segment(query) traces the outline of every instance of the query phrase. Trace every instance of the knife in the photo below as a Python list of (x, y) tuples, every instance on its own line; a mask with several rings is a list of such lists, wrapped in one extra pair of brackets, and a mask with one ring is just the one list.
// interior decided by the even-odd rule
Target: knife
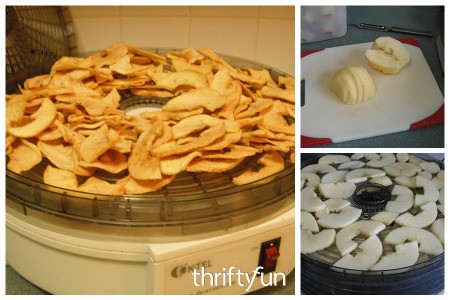
[(399, 27), (391, 27), (379, 25), (370, 24), (366, 23), (357, 23), (359, 24), (355, 24), (358, 28), (365, 29), (374, 30), (388, 32), (388, 31), (392, 32), (410, 34), (425, 36), (429, 37), (433, 37), (433, 33), (431, 31), (427, 31), (414, 29)]
[(444, 60), (444, 49), (441, 38), (439, 35), (437, 38), (437, 48), (438, 56), (441, 66), (442, 71), (444, 74), (444, 65), (445, 67)]

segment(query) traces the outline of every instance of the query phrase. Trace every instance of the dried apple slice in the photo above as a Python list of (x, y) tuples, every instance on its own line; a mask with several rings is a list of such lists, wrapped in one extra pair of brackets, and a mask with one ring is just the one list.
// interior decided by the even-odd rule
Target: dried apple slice
[(66, 189), (76, 190), (78, 187), (78, 183), (76, 175), (73, 172), (66, 170), (55, 168), (50, 165), (48, 165), (45, 170), (43, 174), (43, 179), (44, 183), (50, 185), (55, 186)]
[(207, 109), (212, 112), (220, 108), (224, 105), (226, 101), (225, 97), (216, 91), (210, 88), (201, 88), (199, 89), (194, 89), (181, 95), (174, 98), (167, 102), (162, 108), (165, 111), (192, 110), (203, 107)]
[(241, 185), (246, 184), (265, 178), (283, 170), (284, 168), (284, 160), (281, 155), (274, 151), (270, 151), (263, 154), (261, 158), (257, 161), (264, 166), (258, 171), (249, 170), (238, 176), (233, 178), (233, 183), (237, 185)]
[(45, 98), (42, 103), (38, 110), (32, 115), (29, 122), (20, 126), (14, 126), (13, 122), (6, 130), (12, 135), (23, 138), (28, 138), (33, 137), (44, 131), (49, 125), (51, 125), (56, 116), (57, 112), (54, 104), (49, 98)]
[(9, 160), (7, 163), (7, 168), (12, 171), (18, 173), (24, 172), (29, 170), (38, 164), (42, 161), (42, 156), (40, 151), (37, 146), (31, 143), (24, 139), (16, 139), (10, 146), (10, 150), (8, 154)]

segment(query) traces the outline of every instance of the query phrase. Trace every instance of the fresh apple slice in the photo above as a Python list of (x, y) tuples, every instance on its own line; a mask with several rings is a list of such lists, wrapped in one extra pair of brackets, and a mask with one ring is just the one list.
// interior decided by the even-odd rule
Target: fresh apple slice
[(437, 163), (433, 162), (423, 162), (419, 164), (419, 168), (420, 167), (424, 170), (429, 172), (433, 174), (435, 174), (441, 171), (441, 169)]
[(326, 206), (323, 202), (317, 195), (311, 187), (305, 187), (305, 188), (301, 190), (301, 211), (311, 212), (315, 212), (323, 209), (327, 207)]
[(409, 159), (409, 154), (407, 153), (398, 153), (396, 154), (397, 162), (407, 162)]
[(400, 176), (394, 178), (394, 182), (405, 187), (412, 188), (416, 188), (416, 177)]
[(407, 162), (401, 163), (400, 162), (396, 162), (383, 167), (383, 169), (386, 173), (387, 175), (395, 177), (404, 176), (406, 176), (411, 177), (417, 175), (418, 173), (422, 171), (422, 170), (419, 166), (412, 163)]
[(355, 70), (357, 74), (358, 74), (362, 85), (363, 91), (363, 101), (370, 99), (375, 96), (376, 90), (375, 85), (372, 77), (369, 73), (364, 67), (360, 66), (355, 69)]
[(330, 90), (340, 99), (345, 103), (350, 104), (354, 104), (358, 102), (358, 89), (355, 81), (353, 77), (348, 71), (345, 66), (344, 68), (338, 70), (333, 76), (329, 84)]
[(400, 227), (393, 230), (386, 235), (384, 242), (388, 244), (395, 245), (403, 244), (406, 240), (411, 241), (417, 241), (419, 245), (419, 252), (420, 252), (432, 255), (438, 255), (443, 253), (443, 247), (440, 241), (434, 234), (427, 230), (419, 228), (409, 227)]
[(428, 226), (432, 224), (436, 220), (437, 214), (437, 208), (436, 203), (432, 202), (420, 206), (421, 212), (416, 215), (412, 215), (412, 214), (408, 212), (401, 215), (395, 219), (395, 222), (401, 226), (412, 227), (423, 228)]
[(387, 174), (383, 171), (378, 169), (364, 168), (360, 168), (362, 169), (357, 169), (350, 171), (345, 175), (345, 179), (347, 182), (360, 183), (368, 180), (371, 178), (382, 177), (386, 175)]
[(444, 178), (444, 170), (441, 170), (432, 180), (433, 183), (438, 190), (441, 190), (444, 186), (445, 181)]
[(330, 155), (325, 155), (320, 158), (318, 162), (319, 164), (323, 163), (328, 164), (338, 164), (351, 161), (350, 157), (349, 157), (345, 155), (333, 154), (328, 154)]
[(377, 263), (380, 258), (382, 254), (383, 248), (382, 244), (380, 240), (376, 235), (372, 235), (358, 246), (362, 251), (357, 253), (354, 257), (352, 254), (347, 254), (337, 261), (333, 266), (342, 268), (346, 269), (357, 270), (365, 271), (370, 269), (373, 265)]
[(396, 200), (389, 201), (386, 203), (385, 210), (391, 212), (403, 213), (407, 211), (413, 206), (414, 202), (414, 195), (412, 191), (408, 188), (400, 185), (395, 185), (391, 193), (392, 196), (398, 196), (394, 199)]
[(367, 220), (362, 220), (353, 223), (343, 228), (337, 233), (336, 238), (336, 245), (342, 257), (355, 249), (359, 245), (352, 239), (359, 235), (362, 235), (368, 237), (378, 234), (381, 231), (387, 227), (382, 223), (377, 221)]
[(444, 218), (439, 218), (431, 225), (430, 229), (433, 234), (439, 239), (442, 244), (445, 244), (445, 227), (444, 229), (445, 223)]
[(356, 169), (364, 167), (365, 163), (361, 161), (348, 161), (350, 162), (346, 162), (339, 165), (338, 170), (343, 170), (347, 169), (349, 170)]
[(311, 230), (307, 230), (301, 229), (301, 253), (306, 254), (318, 251), (326, 248), (332, 245), (335, 241), (336, 233), (334, 229), (327, 229), (323, 230), (316, 234), (312, 234)]
[(359, 67), (351, 66), (347, 66), (347, 67), (343, 69), (350, 74), (353, 79), (354, 82), (356, 87), (356, 93), (357, 97), (356, 98), (356, 103), (359, 103), (363, 101), (364, 97), (364, 92), (363, 87), (360, 76), (359, 75), (356, 70)]
[(402, 268), (409, 267), (415, 264), (419, 256), (418, 242), (416, 241), (409, 242), (395, 246), (395, 252), (386, 255), (380, 258), (382, 259), (370, 268), (371, 271), (389, 270)]
[(344, 208), (337, 213), (331, 213), (327, 215), (322, 217), (317, 221), (319, 225), (325, 228), (337, 229), (345, 227), (357, 221), (361, 214), (363, 210), (350, 206)]
[(351, 203), (347, 200), (339, 198), (334, 198), (336, 199), (329, 199), (325, 201), (324, 202), (328, 209), (332, 212), (336, 212), (340, 211), (345, 208), (351, 205)]
[(390, 37), (380, 37), (375, 40), (373, 44), (371, 49), (366, 50), (365, 55), (368, 62), (371, 67), (383, 73), (390, 74), (394, 74), (398, 73), (401, 69), (407, 65), (410, 60), (410, 56), (408, 51), (401, 42), (397, 40)]
[(345, 182), (345, 175), (349, 172), (344, 170), (338, 170), (340, 171), (336, 171), (328, 173), (323, 176), (321, 180), (321, 183), (330, 183)]
[(314, 233), (320, 232), (319, 231), (319, 227), (316, 220), (312, 214), (308, 212), (302, 211), (300, 220), (301, 222), (301, 229), (305, 229), (310, 230)]
[(301, 175), (301, 180), (304, 180), (305, 182), (304, 184), (305, 186), (313, 188), (314, 190), (317, 188), (321, 181), (321, 179), (317, 174), (309, 172), (302, 172)]
[(323, 183), (319, 184), (319, 190), (322, 195), (327, 198), (344, 198), (344, 199), (349, 197), (353, 194), (356, 189), (356, 185), (354, 183), (348, 182), (340, 182), (336, 183)]
[(372, 220), (381, 222), (386, 225), (389, 225), (394, 222), (395, 218), (397, 218), (399, 214), (399, 213), (396, 212), (382, 211), (372, 216), (371, 219)]
[(332, 166), (328, 164), (322, 163), (320, 164), (313, 164), (306, 166), (303, 168), (302, 168), (301, 172), (309, 172), (317, 174), (319, 173), (324, 174), (335, 171), (337, 170)]
[(389, 176), (384, 176), (382, 177), (373, 178), (368, 182), (379, 184), (385, 186), (391, 186), (393, 183)]
[(390, 153), (382, 153), (381, 155), (380, 153), (381, 159), (373, 160), (371, 160), (365, 164), (369, 167), (376, 168), (381, 168), (388, 165), (396, 162), (396, 158), (394, 154)]
[(316, 212), (315, 213), (314, 215), (317, 220), (325, 216), (330, 214), (331, 213), (329, 208), (327, 207), (325, 207), (325, 208)]
[(420, 187), (423, 188), (423, 194), (416, 194), (415, 197), (415, 201), (414, 206), (421, 206), (427, 203), (432, 202), (436, 202), (439, 198), (439, 191), (435, 186), (432, 181), (428, 180), (421, 176), (416, 176), (416, 187)]

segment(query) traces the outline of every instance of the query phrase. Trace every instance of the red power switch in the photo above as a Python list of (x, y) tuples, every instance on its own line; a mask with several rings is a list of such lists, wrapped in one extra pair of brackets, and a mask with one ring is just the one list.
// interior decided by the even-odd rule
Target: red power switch
[(270, 272), (275, 271), (278, 258), (280, 255), (279, 250), (281, 238), (280, 238), (275, 239), (270, 241), (264, 242), (261, 245), (259, 261), (259, 266), (263, 267), (262, 272), (262, 273), (266, 273)]

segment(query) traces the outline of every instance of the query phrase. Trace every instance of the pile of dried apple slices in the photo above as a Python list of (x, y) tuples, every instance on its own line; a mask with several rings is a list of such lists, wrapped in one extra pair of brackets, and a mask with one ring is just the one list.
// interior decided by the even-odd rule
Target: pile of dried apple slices
[[(330, 154), (320, 157), (317, 163), (304, 166), (301, 171), (301, 254), (309, 254), (328, 249), (338, 254), (329, 261), (335, 267), (357, 271), (403, 270), (419, 262), (443, 253), (444, 235), (444, 171), (437, 162), (430, 161), (405, 153), (394, 154), (388, 153), (377, 154), (373, 153), (367, 154), (358, 153), (349, 156), (341, 154)], [(390, 192), (390, 197), (379, 210), (368, 212), (355, 202), (355, 191), (363, 184), (381, 186)], [(366, 192), (370, 195), (370, 187)]]

